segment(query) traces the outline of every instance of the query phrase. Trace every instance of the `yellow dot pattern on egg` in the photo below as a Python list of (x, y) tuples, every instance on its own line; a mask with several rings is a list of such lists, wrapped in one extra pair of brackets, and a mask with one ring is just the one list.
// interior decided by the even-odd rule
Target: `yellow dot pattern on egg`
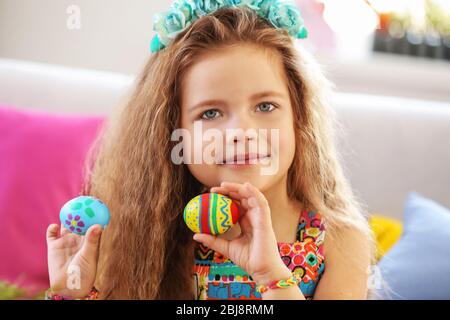
[(200, 220), (199, 222), (200, 217), (199, 213), (200, 211), (199, 204), (200, 195), (190, 200), (184, 211), (184, 219), (186, 223), (191, 230), (196, 233), (200, 232), (199, 226)]

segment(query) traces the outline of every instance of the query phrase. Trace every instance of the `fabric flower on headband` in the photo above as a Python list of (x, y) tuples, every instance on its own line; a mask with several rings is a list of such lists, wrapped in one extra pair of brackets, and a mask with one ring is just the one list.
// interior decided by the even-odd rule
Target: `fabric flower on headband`
[(195, 21), (203, 16), (210, 14), (224, 7), (247, 7), (256, 11), (259, 16), (266, 19), (277, 29), (285, 29), (290, 36), (299, 39), (303, 39), (307, 37), (308, 33), (298, 8), (295, 4), (288, 0), (175, 0), (171, 5), (170, 10), (166, 12), (155, 14), (153, 18), (153, 29), (156, 33), (151, 42), (150, 48), (153, 53), (165, 48), (174, 40), (177, 34), (189, 27)]

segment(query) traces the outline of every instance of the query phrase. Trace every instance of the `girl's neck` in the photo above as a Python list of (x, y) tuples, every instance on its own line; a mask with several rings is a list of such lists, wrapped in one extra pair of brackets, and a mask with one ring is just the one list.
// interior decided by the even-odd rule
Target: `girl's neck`
[(286, 176), (276, 184), (263, 192), (269, 204), (271, 211), (271, 215), (272, 225), (276, 238), (278, 242), (293, 243), (296, 239), (297, 228), (299, 221), (300, 215), (303, 209), (303, 205), (298, 201), (289, 198), (287, 190), (287, 176)]
[(289, 219), (293, 217), (297, 217), (303, 209), (303, 204), (300, 202), (289, 198), (287, 190), (287, 176), (284, 176), (279, 182), (275, 184), (270, 188), (263, 191), (264, 195), (268, 201), (271, 210), (272, 220), (273, 222), (277, 220), (285, 219)]

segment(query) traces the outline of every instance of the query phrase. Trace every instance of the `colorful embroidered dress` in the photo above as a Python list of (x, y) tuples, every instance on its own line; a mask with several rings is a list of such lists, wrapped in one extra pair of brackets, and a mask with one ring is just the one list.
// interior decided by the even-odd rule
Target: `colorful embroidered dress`
[[(256, 291), (256, 284), (246, 272), (232, 262), (231, 260), (197, 242), (195, 250), (195, 257), (194, 274), (197, 290), (197, 299), (201, 300), (226, 299), (246, 299), (257, 300), (261, 299), (261, 294)], [(324, 271), (325, 264), (324, 261), (323, 242), (325, 234), (325, 229), (320, 214), (314, 211), (305, 211), (300, 214), (296, 240), (294, 243), (285, 243), (279, 242), (278, 247), (281, 258), (292, 273), (300, 276), (302, 280), (299, 284), (300, 289), (307, 299), (312, 299), (315, 290), (318, 282)]]

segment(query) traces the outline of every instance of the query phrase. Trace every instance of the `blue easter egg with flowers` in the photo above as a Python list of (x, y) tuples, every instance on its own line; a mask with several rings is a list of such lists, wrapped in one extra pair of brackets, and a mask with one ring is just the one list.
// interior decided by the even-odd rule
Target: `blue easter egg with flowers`
[(81, 235), (85, 235), (88, 229), (93, 225), (98, 224), (102, 225), (103, 230), (109, 222), (110, 216), (108, 207), (100, 200), (94, 197), (88, 196), (80, 196), (69, 201), (61, 208), (60, 215), (60, 220), (62, 224), (66, 228), (72, 232)]

